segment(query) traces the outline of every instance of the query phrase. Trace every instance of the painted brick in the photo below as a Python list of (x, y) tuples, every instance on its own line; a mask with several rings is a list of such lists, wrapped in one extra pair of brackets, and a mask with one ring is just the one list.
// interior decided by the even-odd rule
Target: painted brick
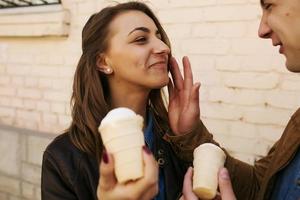
[(12, 108), (1, 106), (0, 107), (0, 115), (1, 117), (5, 117), (14, 116), (15, 114), (15, 110)]
[(21, 171), (23, 180), (24, 180), (29, 183), (36, 184), (38, 184), (38, 186), (41, 182), (41, 167), (39, 166), (34, 165), (26, 163), (22, 163), (22, 169)]
[(52, 101), (69, 102), (70, 100), (71, 92), (69, 91), (70, 92), (56, 91), (51, 91), (49, 90), (44, 92), (44, 99), (47, 100)]
[(72, 117), (71, 119), (71, 116), (65, 115), (60, 115), (59, 118), (59, 123), (64, 126), (66, 126), (66, 128), (70, 125)]
[(282, 82), (280, 87), (282, 88), (280, 89), (286, 90), (299, 91), (300, 89), (299, 84), (300, 86), (300, 81), (296, 81), (286, 80)]
[(0, 96), (0, 105), (2, 105), (4, 107), (10, 107), (11, 105), (11, 98), (3, 96)]
[(17, 96), (23, 98), (38, 99), (40, 99), (42, 96), (41, 91), (37, 89), (21, 88), (20, 87), (17, 91)]
[[(203, 21), (203, 13), (201, 9), (193, 8), (185, 9), (187, 8), (178, 9), (172, 8), (174, 9), (169, 9), (159, 10), (159, 12), (157, 14), (159, 18), (162, 23), (170, 24), (171, 23), (187, 23)], [(180, 17), (178, 17), (178, 14), (180, 14)]]
[(176, 7), (199, 7), (212, 5), (216, 5), (217, 1), (218, 0), (186, 0), (184, 1), (180, 0), (169, 0), (169, 6)]
[(225, 85), (229, 87), (239, 88), (258, 89), (272, 89), (276, 88), (279, 83), (279, 75), (275, 73), (246, 73), (242, 72), (240, 73), (222, 73), (223, 80)]
[(51, 141), (50, 139), (46, 138), (39, 137), (33, 136), (29, 136), (27, 139), (27, 144), (28, 156), (27, 154), (28, 161), (29, 163), (39, 165), (41, 166), (42, 164), (42, 157), (43, 153), (47, 146)]
[(38, 79), (34, 77), (25, 77), (25, 87), (33, 88), (37, 88), (38, 86)]
[(201, 114), (203, 117), (215, 119), (233, 120), (237, 120), (241, 118), (242, 116), (242, 112), (234, 106), (230, 105), (226, 105), (219, 103), (202, 103), (201, 106)]
[(11, 79), (9, 76), (0, 75), (0, 85), (6, 85), (10, 83)]
[(25, 120), (37, 122), (41, 120), (41, 113), (36, 111), (19, 110), (18, 110), (17, 111), (17, 116), (22, 119)]
[(34, 189), (34, 185), (26, 182), (22, 182), (21, 186), (22, 188), (22, 196), (28, 199), (34, 199), (35, 197), (34, 198), (35, 193)]
[(206, 21), (214, 22), (219, 21), (232, 21), (251, 20), (256, 19), (260, 12), (259, 7), (256, 5), (226, 5), (222, 6), (214, 6), (208, 7), (203, 9), (203, 19)]
[(18, 176), (19, 174), (19, 167), (18, 169), (19, 164), (19, 160), (20, 154), (19, 149), (20, 151), (19, 144), (19, 137), (16, 133), (8, 131), (0, 130), (0, 150), (1, 154), (0, 165), (0, 170), (1, 174), (5, 173), (7, 175), (14, 176)]
[(8, 195), (5, 193), (0, 192), (0, 199), (3, 200), (8, 200)]
[(16, 89), (11, 87), (12, 86), (0, 86), (0, 95), (3, 96), (14, 96), (16, 93)]
[(32, 110), (36, 109), (36, 101), (34, 100), (29, 99), (25, 99), (24, 102), (24, 107), (23, 108), (28, 110)]
[(0, 191), (3, 192), (10, 194), (12, 194), (16, 195), (20, 194), (20, 181), (16, 179), (0, 175)]
[(186, 54), (197, 54), (208, 55), (213, 54), (220, 55), (224, 55), (228, 54), (230, 49), (230, 45), (229, 41), (222, 39), (190, 39), (188, 40), (184, 40), (181, 47)]
[(282, 126), (286, 125), (289, 119), (293, 112), (294, 111), (283, 109), (270, 108), (260, 107), (250, 107), (246, 109), (243, 115), (243, 119), (247, 122), (251, 123), (267, 125), (274, 125), (274, 126), (278, 125), (282, 125)]
[(66, 106), (66, 104), (61, 102), (54, 102), (52, 103), (51, 104), (51, 110), (53, 113), (64, 114), (65, 114)]
[(41, 111), (48, 112), (50, 111), (50, 103), (43, 100), (41, 101), (37, 101), (36, 103), (36, 107), (37, 111)]
[(215, 87), (209, 90), (209, 100), (213, 102), (222, 102), (231, 104), (242, 105), (262, 105), (265, 103), (264, 98), (264, 93), (263, 91), (259, 91), (248, 89), (236, 89), (223, 87), (221, 88)]

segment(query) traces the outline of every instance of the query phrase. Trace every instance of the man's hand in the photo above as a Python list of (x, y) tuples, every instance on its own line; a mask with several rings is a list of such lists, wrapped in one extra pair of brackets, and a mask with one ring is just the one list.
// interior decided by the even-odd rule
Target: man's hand
[[(218, 182), (220, 191), (220, 195), (217, 195), (214, 200), (220, 200), (218, 199), (227, 200), (236, 200), (232, 187), (228, 171), (226, 168), (223, 168), (219, 170), (218, 178)], [(187, 173), (185, 174), (183, 186), (183, 196), (179, 199), (182, 200), (198, 200), (198, 197), (193, 193), (192, 188), (192, 180), (193, 170), (191, 166), (187, 171)]]
[(200, 83), (193, 83), (193, 77), (191, 68), (190, 63), (188, 57), (183, 57), (183, 63), (184, 79), (180, 72), (179, 67), (174, 57), (172, 57), (170, 62), (171, 64), (170, 69), (172, 77), (172, 80), (170, 80), (168, 85), (169, 97), (169, 102), (168, 113), (170, 126), (174, 134), (179, 135), (185, 134), (190, 132), (194, 130), (199, 120), (200, 115), (199, 98), (199, 93)]

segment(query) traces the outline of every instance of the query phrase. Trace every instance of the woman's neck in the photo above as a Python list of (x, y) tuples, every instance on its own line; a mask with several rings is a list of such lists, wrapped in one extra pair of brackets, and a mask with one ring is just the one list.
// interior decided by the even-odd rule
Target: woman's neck
[(145, 120), (146, 122), (146, 119), (148, 99), (149, 92), (129, 92), (124, 90), (122, 91), (111, 92), (111, 98), (110, 100), (112, 109), (113, 108), (122, 107), (126, 107), (131, 109), (136, 113), (142, 116)]

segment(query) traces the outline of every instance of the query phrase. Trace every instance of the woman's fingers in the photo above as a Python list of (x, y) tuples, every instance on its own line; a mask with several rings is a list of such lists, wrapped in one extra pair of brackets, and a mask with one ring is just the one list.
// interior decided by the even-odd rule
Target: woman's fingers
[(145, 185), (147, 188), (147, 184), (149, 186), (157, 186), (157, 193), (158, 191), (158, 184), (159, 170), (157, 162), (149, 149), (145, 146), (143, 148), (144, 170), (144, 176), (142, 180), (142, 181)]
[(143, 148), (144, 175), (142, 178), (124, 183), (118, 183), (115, 176), (114, 171), (114, 166), (113, 157), (108, 154), (103, 153), (103, 157), (100, 166), (100, 177), (98, 189), (98, 193), (97, 194), (99, 199), (118, 199), (122, 198), (148, 200), (153, 199), (157, 194), (159, 189), (158, 184), (158, 178), (159, 174), (158, 165), (151, 152), (145, 145)]
[(148, 148), (145, 145), (143, 149), (144, 165), (145, 169), (144, 170), (144, 180), (146, 183), (146, 191), (143, 195), (143, 196), (142, 200), (150, 200), (152, 199), (158, 194), (159, 190), (159, 168), (157, 162), (152, 154)]
[(100, 190), (109, 190), (113, 188), (117, 183), (117, 180), (114, 173), (114, 161), (112, 156), (105, 151), (103, 153), (102, 160), (101, 162), (99, 171), (100, 175), (99, 179), (99, 184)]
[(133, 200), (134, 199), (141, 199), (146, 196), (145, 195), (151, 199), (158, 193), (158, 165), (151, 152), (145, 145), (143, 148), (144, 172), (144, 176), (142, 178), (125, 185), (123, 194), (130, 194)]

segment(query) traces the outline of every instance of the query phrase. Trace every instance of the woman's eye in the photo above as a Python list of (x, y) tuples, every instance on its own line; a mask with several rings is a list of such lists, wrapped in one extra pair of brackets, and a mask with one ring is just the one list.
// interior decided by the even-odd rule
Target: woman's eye
[(146, 42), (147, 40), (147, 38), (145, 37), (138, 37), (135, 41), (135, 42), (142, 43)]

